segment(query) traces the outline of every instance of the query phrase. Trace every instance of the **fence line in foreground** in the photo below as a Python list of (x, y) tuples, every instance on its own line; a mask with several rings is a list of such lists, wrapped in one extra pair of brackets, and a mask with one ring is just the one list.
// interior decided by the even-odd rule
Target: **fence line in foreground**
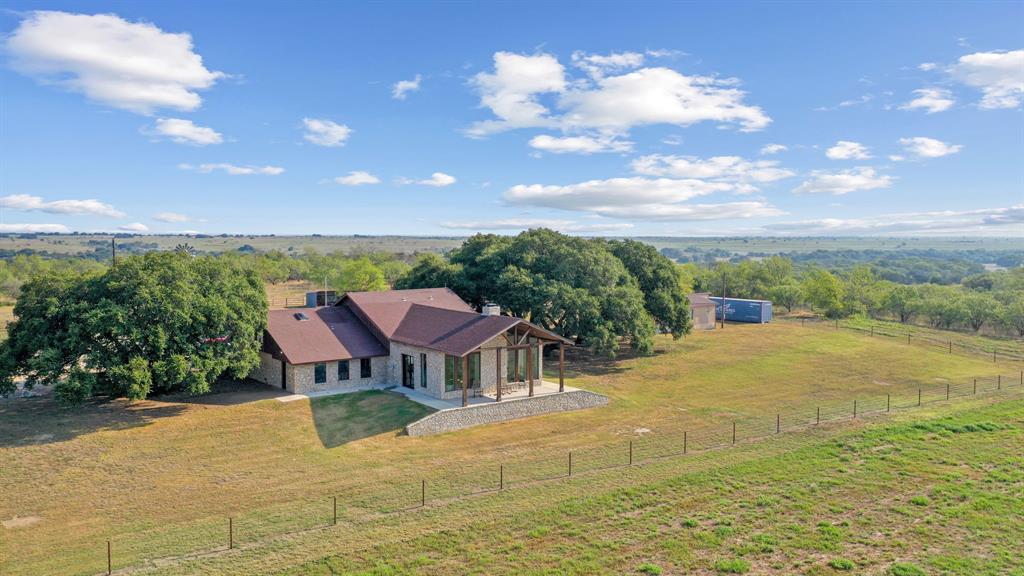
[[(758, 416), (727, 419), (716, 424), (693, 427), (679, 425), (663, 428), (654, 433), (616, 443), (564, 452), (534, 459), (494, 463), (493, 477), (484, 478), (470, 473), (417, 478), (414, 483), (395, 483), (359, 494), (342, 505), (342, 511), (355, 522), (386, 516), (409, 513), (489, 493), (499, 493), (510, 488), (555, 481), (594, 472), (629, 468), (668, 458), (675, 458), (769, 438), (787, 432), (810, 429), (825, 423), (859, 419), (868, 416), (915, 409), (934, 403), (1001, 393), (1024, 392), (1024, 370), (1011, 375), (1006, 374), (941, 384), (914, 384), (909, 389), (884, 395), (866, 396), (778, 410)], [(339, 500), (338, 495), (325, 495), (322, 508), (311, 510), (316, 522), (297, 529), (262, 529), (250, 542), (257, 542), (268, 537), (295, 534), (338, 526)], [(164, 561), (220, 553), (239, 548), (239, 534), (235, 515), (226, 519), (226, 537), (219, 546), (192, 550), (176, 556), (164, 556), (136, 562)], [(114, 541), (106, 540), (107, 574), (113, 574)]]

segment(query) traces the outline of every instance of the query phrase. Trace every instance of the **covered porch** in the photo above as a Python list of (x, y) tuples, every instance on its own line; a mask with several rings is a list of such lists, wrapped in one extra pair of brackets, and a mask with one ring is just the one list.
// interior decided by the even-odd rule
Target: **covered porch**
[[(503, 332), (472, 347), (460, 355), (451, 355), (446, 358), (446, 388), (453, 388), (461, 393), (459, 398), (446, 397), (447, 401), (456, 400), (461, 407), (482, 402), (500, 402), (504, 399), (528, 398), (543, 394), (552, 394), (567, 391), (564, 382), (565, 360), (565, 347), (573, 343), (569, 340), (528, 322), (521, 321)], [(552, 381), (543, 381), (543, 366), (545, 349), (552, 351), (552, 356), (557, 363), (557, 378)]]
[[(437, 398), (421, 391), (401, 387), (397, 387), (393, 390), (404, 395), (411, 400), (437, 410), (444, 410), (499, 402), (496, 390), (485, 391), (479, 388), (471, 390), (464, 405), (462, 398), (450, 399)], [(506, 390), (501, 396), (502, 401), (550, 396), (564, 392), (573, 392), (579, 389), (555, 382), (544, 380), (537, 380), (534, 384), (533, 396), (531, 396), (527, 385)]]

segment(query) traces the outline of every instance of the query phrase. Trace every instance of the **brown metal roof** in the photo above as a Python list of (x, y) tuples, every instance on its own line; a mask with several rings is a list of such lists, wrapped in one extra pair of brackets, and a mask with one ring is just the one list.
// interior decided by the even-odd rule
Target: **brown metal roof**
[(691, 305), (699, 307), (708, 306), (714, 307), (716, 304), (715, 302), (709, 299), (709, 293), (694, 293), (688, 295), (688, 299)]
[[(279, 348), (286, 361), (291, 364), (300, 364), (387, 355), (387, 350), (356, 316), (346, 307), (331, 307), (273, 310), (269, 311), (267, 331)], [(300, 313), (305, 314), (308, 320), (300, 320), (295, 317)]]
[(493, 315), (485, 315), (474, 312), (465, 312), (439, 308), (413, 303), (392, 337), (393, 341), (411, 345), (433, 349), (455, 356), (464, 356), (516, 326), (521, 324), (530, 333), (544, 339), (572, 343), (570, 341), (521, 319), (509, 316)]
[(435, 308), (474, 313), (474, 309), (448, 288), (430, 288), (426, 289), (393, 290), (370, 292), (348, 292), (339, 304), (350, 304), (378, 329), (384, 338), (391, 339), (413, 304), (419, 304)]

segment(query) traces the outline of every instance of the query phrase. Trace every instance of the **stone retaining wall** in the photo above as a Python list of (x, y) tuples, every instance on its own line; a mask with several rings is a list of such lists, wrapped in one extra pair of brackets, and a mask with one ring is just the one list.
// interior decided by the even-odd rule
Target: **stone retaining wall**
[(498, 422), (548, 413), (569, 411), (606, 405), (609, 399), (602, 395), (583, 390), (575, 390), (530, 398), (520, 398), (448, 409), (436, 412), (406, 426), (406, 432), (411, 436), (422, 436), (448, 432), (483, 424)]

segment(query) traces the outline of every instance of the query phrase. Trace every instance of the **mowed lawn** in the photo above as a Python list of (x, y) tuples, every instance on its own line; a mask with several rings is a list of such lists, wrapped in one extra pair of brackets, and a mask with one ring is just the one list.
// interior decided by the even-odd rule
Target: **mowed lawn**
[(427, 438), (401, 436), (401, 427), (428, 411), (394, 394), (380, 392), (283, 403), (270, 398), (279, 392), (267, 388), (239, 389), (186, 401), (103, 402), (72, 410), (57, 409), (49, 399), (0, 401), (0, 521), (0, 574), (90, 574), (106, 569), (106, 539), (115, 545), (115, 566), (137, 565), (148, 559), (212, 550), (227, 543), (227, 517), (235, 518), (236, 538), (243, 547), (287, 531), (317, 527), (331, 519), (330, 497), (338, 496), (340, 522), (358, 525), (380, 516), (381, 511), (419, 502), (420, 479), (429, 479), (432, 490), (454, 494), (495, 484), (498, 464), (507, 465), (510, 483), (517, 481), (517, 465), (526, 462), (561, 462), (566, 451), (620, 445), (629, 439), (769, 417), (781, 409), (812, 412), (817, 405), (892, 394), (909, 395), (922, 385), (938, 388), (948, 381), (965, 382), (976, 376), (1017, 373), (1021, 367), (845, 332), (778, 324), (763, 326), (729, 325), (725, 330), (695, 334), (679, 342), (661, 338), (656, 357), (610, 361), (573, 360), (567, 384), (606, 393), (613, 401), (605, 408), (528, 419)]

